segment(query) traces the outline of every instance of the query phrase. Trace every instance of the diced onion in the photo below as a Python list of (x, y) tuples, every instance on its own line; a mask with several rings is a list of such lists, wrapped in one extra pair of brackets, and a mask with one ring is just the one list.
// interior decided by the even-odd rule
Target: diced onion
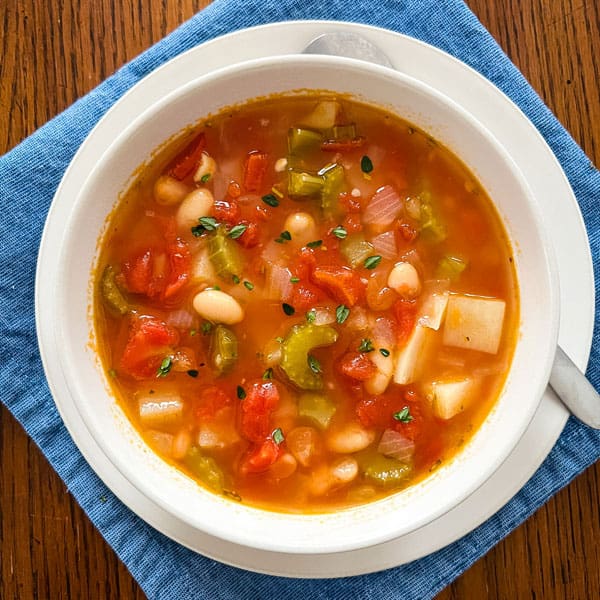
[(314, 322), (315, 325), (327, 325), (332, 324), (336, 322), (336, 317), (335, 310), (330, 307), (316, 307), (314, 310), (315, 317)]
[(278, 301), (287, 300), (291, 296), (293, 283), (290, 282), (292, 275), (290, 270), (275, 263), (267, 264), (266, 271), (266, 277), (265, 294), (269, 299)]
[(397, 431), (390, 429), (386, 429), (382, 435), (377, 448), (378, 452), (384, 455), (404, 462), (408, 461), (413, 457), (415, 448), (414, 441), (407, 438)]
[(373, 238), (371, 242), (376, 252), (385, 259), (396, 260), (398, 251), (394, 231), (387, 231)]
[(394, 188), (390, 185), (386, 185), (379, 189), (372, 197), (363, 214), (363, 222), (368, 225), (385, 226), (389, 225), (399, 216), (402, 211), (402, 203), (400, 197)]
[(191, 312), (182, 309), (169, 312), (169, 314), (166, 320), (167, 324), (175, 328), (184, 330), (191, 329), (194, 321), (194, 316)]

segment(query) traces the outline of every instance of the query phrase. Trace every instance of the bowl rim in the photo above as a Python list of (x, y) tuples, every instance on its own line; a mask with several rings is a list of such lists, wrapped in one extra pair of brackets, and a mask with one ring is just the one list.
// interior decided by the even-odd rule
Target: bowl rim
[[(101, 167), (114, 149), (134, 128), (138, 127), (178, 97), (199, 86), (208, 85), (214, 80), (248, 69), (270, 66), (275, 62), (287, 64), (302, 62), (318, 64), (325, 63), (329, 66), (344, 65), (367, 70), (388, 78), (392, 77), (419, 88), (449, 104), (479, 129), (485, 132), (488, 139), (497, 150), (506, 155), (529, 198), (529, 208), (535, 213), (542, 213), (517, 167), (497, 140), (469, 113), (450, 99), (430, 86), (400, 72), (348, 58), (327, 56), (285, 55), (250, 60), (219, 69), (197, 78), (171, 92), (142, 112), (113, 142), (89, 176), (82, 190), (86, 189), (90, 179)], [(521, 425), (513, 435), (514, 441), (506, 446), (506, 452), (497, 456), (493, 466), (489, 468), (485, 477), (480, 477), (451, 504), (446, 504), (436, 512), (429, 513), (422, 521), (404, 531), (395, 530), (379, 537), (370, 537), (368, 543), (358, 542), (354, 545), (335, 546), (319, 544), (318, 553), (353, 549), (383, 542), (430, 522), (463, 500), (484, 483), (505, 459), (522, 435), (534, 414), (546, 384), (554, 353), (547, 350), (536, 402), (531, 404), (527, 417), (518, 421)], [(558, 280), (551, 248), (540, 217), (537, 233), (546, 241), (543, 248), (546, 257), (547, 273), (550, 285), (549, 305), (552, 316), (548, 347), (555, 346), (558, 332)], [(119, 456), (115, 457), (101, 436), (99, 437), (81, 409), (81, 404), (77, 403), (78, 410), (99, 447), (103, 450), (117, 469), (145, 495), (155, 501), (167, 511), (173, 512), (173, 506), (162, 502), (136, 477), (131, 477), (130, 465)], [(254, 546), (239, 535), (229, 536), (223, 528), (212, 523), (194, 521), (193, 525), (201, 530), (239, 544)], [(259, 548), (279, 552), (317, 552), (309, 549), (301, 549), (281, 543), (264, 544), (267, 540), (262, 540)], [(176, 516), (189, 523), (189, 514), (175, 512)], [(65, 371), (65, 377), (68, 382), (70, 374)], [(378, 503), (371, 503), (363, 506), (372, 506)], [(252, 510), (266, 511), (245, 507)], [(284, 513), (285, 518), (291, 516)], [(303, 515), (303, 519), (311, 515)]]

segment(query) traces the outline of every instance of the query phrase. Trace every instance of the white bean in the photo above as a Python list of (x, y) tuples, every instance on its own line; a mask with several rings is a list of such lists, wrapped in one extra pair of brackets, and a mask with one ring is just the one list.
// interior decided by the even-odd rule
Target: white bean
[(333, 463), (331, 469), (331, 473), (334, 479), (335, 480), (340, 483), (347, 483), (355, 479), (358, 474), (358, 462), (352, 457), (345, 457)]
[(350, 422), (342, 428), (333, 431), (328, 435), (326, 443), (328, 448), (333, 451), (342, 454), (351, 454), (364, 449), (374, 442), (376, 435), (374, 431), (365, 429), (359, 424), (355, 422)]
[(410, 262), (399, 262), (393, 267), (388, 276), (387, 283), (389, 287), (397, 292), (401, 296), (407, 299), (411, 299), (415, 297), (419, 294), (421, 287), (420, 279), (416, 269)]
[(188, 194), (190, 190), (190, 187), (182, 182), (168, 175), (161, 175), (156, 181), (154, 185), (154, 196), (157, 203), (163, 205), (172, 205), (177, 204), (183, 200)]
[(207, 188), (198, 188), (188, 194), (181, 203), (177, 211), (176, 218), (177, 225), (180, 231), (189, 232), (191, 228), (198, 224), (198, 218), (209, 215), (214, 203), (214, 199), (212, 194)]
[(175, 436), (173, 440), (172, 449), (171, 453), (173, 458), (179, 460), (183, 459), (186, 455), (188, 451), (191, 444), (191, 436), (188, 430), (182, 428)]
[(193, 300), (193, 307), (200, 316), (209, 321), (217, 323), (230, 324), (235, 324), (241, 322), (244, 317), (244, 313), (243, 309), (237, 301), (230, 295), (222, 291), (213, 289), (207, 289), (197, 293)]
[(199, 183), (204, 183), (208, 181), (213, 177), (216, 172), (217, 168), (216, 162), (207, 152), (203, 152), (197, 169), (193, 177), (194, 182)]
[(284, 225), (284, 229), (290, 232), (293, 241), (303, 245), (317, 238), (317, 233), (316, 224), (314, 219), (310, 214), (303, 212), (297, 212), (289, 215), (286, 219)]

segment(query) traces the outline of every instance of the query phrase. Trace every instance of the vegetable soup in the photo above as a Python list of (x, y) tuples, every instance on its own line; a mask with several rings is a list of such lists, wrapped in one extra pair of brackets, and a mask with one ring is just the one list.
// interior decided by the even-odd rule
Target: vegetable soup
[(95, 323), (98, 350), (115, 394), (146, 442), (161, 456), (206, 487), (240, 502), (284, 512), (321, 512), (372, 501), (415, 483), (455, 456), (489, 413), (504, 384), (517, 337), (518, 293), (510, 245), (497, 212), (476, 179), (448, 149), (397, 116), (346, 97), (309, 93), (257, 100), (213, 115), (158, 151), (114, 209), (102, 240), (95, 284)]

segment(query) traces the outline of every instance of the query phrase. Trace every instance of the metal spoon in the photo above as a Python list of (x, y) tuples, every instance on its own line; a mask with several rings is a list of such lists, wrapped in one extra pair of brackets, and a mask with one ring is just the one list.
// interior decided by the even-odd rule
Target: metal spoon
[[(549, 381), (550, 386), (570, 412), (583, 423), (595, 429), (600, 429), (600, 396), (585, 376), (558, 345)], [(332, 55), (358, 59), (392, 68), (394, 68), (388, 57), (374, 44), (362, 36), (348, 32), (329, 32), (321, 35), (312, 40), (304, 49), (303, 53)]]

